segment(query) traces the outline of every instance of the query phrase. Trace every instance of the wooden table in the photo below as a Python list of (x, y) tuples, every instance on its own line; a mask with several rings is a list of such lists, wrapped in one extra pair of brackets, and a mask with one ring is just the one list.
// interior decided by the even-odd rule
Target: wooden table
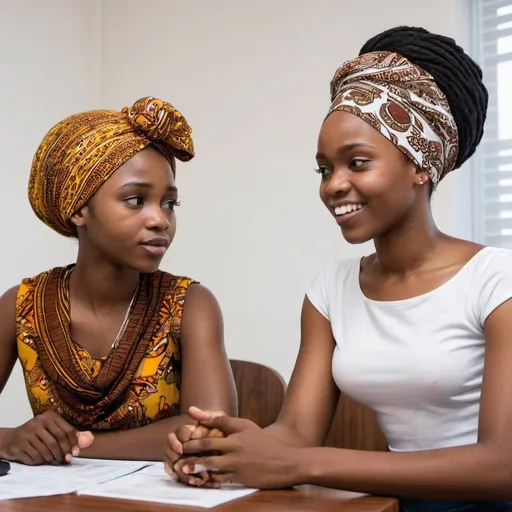
[(126, 512), (204, 512), (211, 510), (218, 512), (287, 512), (304, 511), (327, 512), (399, 512), (398, 500), (391, 498), (369, 497), (349, 492), (327, 489), (311, 486), (301, 486), (290, 490), (261, 491), (243, 498), (229, 502), (213, 509), (209, 509), (158, 504), (147, 502), (140, 502), (85, 496), (80, 496), (72, 494), (50, 497), (0, 501), (0, 512), (95, 512), (99, 511)]

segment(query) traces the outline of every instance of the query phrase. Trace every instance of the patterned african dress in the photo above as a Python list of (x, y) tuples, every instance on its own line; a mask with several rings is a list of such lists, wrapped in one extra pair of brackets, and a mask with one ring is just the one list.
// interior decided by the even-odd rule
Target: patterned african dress
[(137, 292), (132, 304), (124, 333), (105, 358), (93, 359), (86, 350), (72, 340), (70, 333), (69, 278), (73, 265), (47, 271), (33, 278), (23, 280), (17, 293), (16, 312), (16, 328), (18, 355), (22, 366), (28, 396), (34, 415), (38, 415), (50, 409), (57, 411), (65, 420), (79, 429), (108, 430), (139, 427), (179, 414), (181, 366), (180, 361), (180, 331), (182, 314), (187, 291), (193, 280), (158, 271), (151, 274), (142, 274)]

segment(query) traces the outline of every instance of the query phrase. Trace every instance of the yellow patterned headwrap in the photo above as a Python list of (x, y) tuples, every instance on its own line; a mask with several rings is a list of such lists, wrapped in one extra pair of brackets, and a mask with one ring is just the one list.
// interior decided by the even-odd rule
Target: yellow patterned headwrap
[(45, 136), (33, 159), (28, 192), (30, 204), (38, 217), (55, 231), (65, 236), (76, 236), (76, 229), (71, 220), (72, 216), (84, 206), (103, 184), (123, 164), (138, 152), (150, 145), (154, 145), (169, 161), (175, 173), (175, 158), (186, 162), (194, 157), (194, 147), (190, 127), (181, 113), (168, 103), (153, 97), (146, 97), (139, 100), (130, 108), (124, 108), (121, 112), (108, 110), (94, 110), (73, 115), (56, 124)]

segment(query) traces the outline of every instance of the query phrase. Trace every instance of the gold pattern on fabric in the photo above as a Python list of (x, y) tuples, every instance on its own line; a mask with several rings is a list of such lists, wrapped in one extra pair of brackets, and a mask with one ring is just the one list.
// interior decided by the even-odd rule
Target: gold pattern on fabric
[(23, 280), (17, 293), (16, 316), (17, 346), (29, 400), (35, 416), (52, 408), (71, 424), (80, 429), (106, 430), (139, 427), (179, 413), (181, 371), (180, 338), (181, 319), (187, 290), (194, 281), (158, 271), (151, 274), (142, 274), (138, 294), (130, 312), (128, 325), (117, 346), (104, 358), (94, 359), (86, 350), (71, 339), (70, 328), (68, 280), (72, 265), (45, 272), (34, 278)]
[(124, 108), (121, 112), (110, 110), (95, 110), (72, 115), (57, 124), (47, 133), (36, 152), (32, 164), (28, 190), (30, 204), (38, 217), (55, 231), (65, 236), (76, 236), (76, 229), (70, 218), (80, 210), (117, 169), (138, 152), (150, 145), (154, 145), (167, 159), (175, 173), (175, 160), (188, 161), (194, 157), (194, 147), (190, 127), (182, 114), (167, 102), (151, 97), (139, 99), (131, 108)]

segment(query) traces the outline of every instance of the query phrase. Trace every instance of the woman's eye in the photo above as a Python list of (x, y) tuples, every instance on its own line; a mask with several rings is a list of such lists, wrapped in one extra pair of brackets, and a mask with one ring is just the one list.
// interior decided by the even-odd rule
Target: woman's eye
[(170, 210), (172, 211), (176, 208), (175, 207), (182, 205), (181, 204), (179, 201), (175, 200), (172, 200), (167, 202), (166, 202), (164, 206)]
[(366, 159), (355, 158), (351, 160), (350, 165), (351, 168), (357, 170), (363, 168), (368, 162), (368, 160)]
[(316, 173), (321, 175), (322, 178), (324, 178), (331, 174), (331, 170), (328, 168), (324, 166), (319, 166), (319, 167), (315, 169), (315, 171)]
[(138, 206), (142, 206), (144, 202), (143, 198), (140, 196), (134, 196), (132, 197), (126, 198), (125, 201), (126, 202), (131, 206), (138, 207)]

